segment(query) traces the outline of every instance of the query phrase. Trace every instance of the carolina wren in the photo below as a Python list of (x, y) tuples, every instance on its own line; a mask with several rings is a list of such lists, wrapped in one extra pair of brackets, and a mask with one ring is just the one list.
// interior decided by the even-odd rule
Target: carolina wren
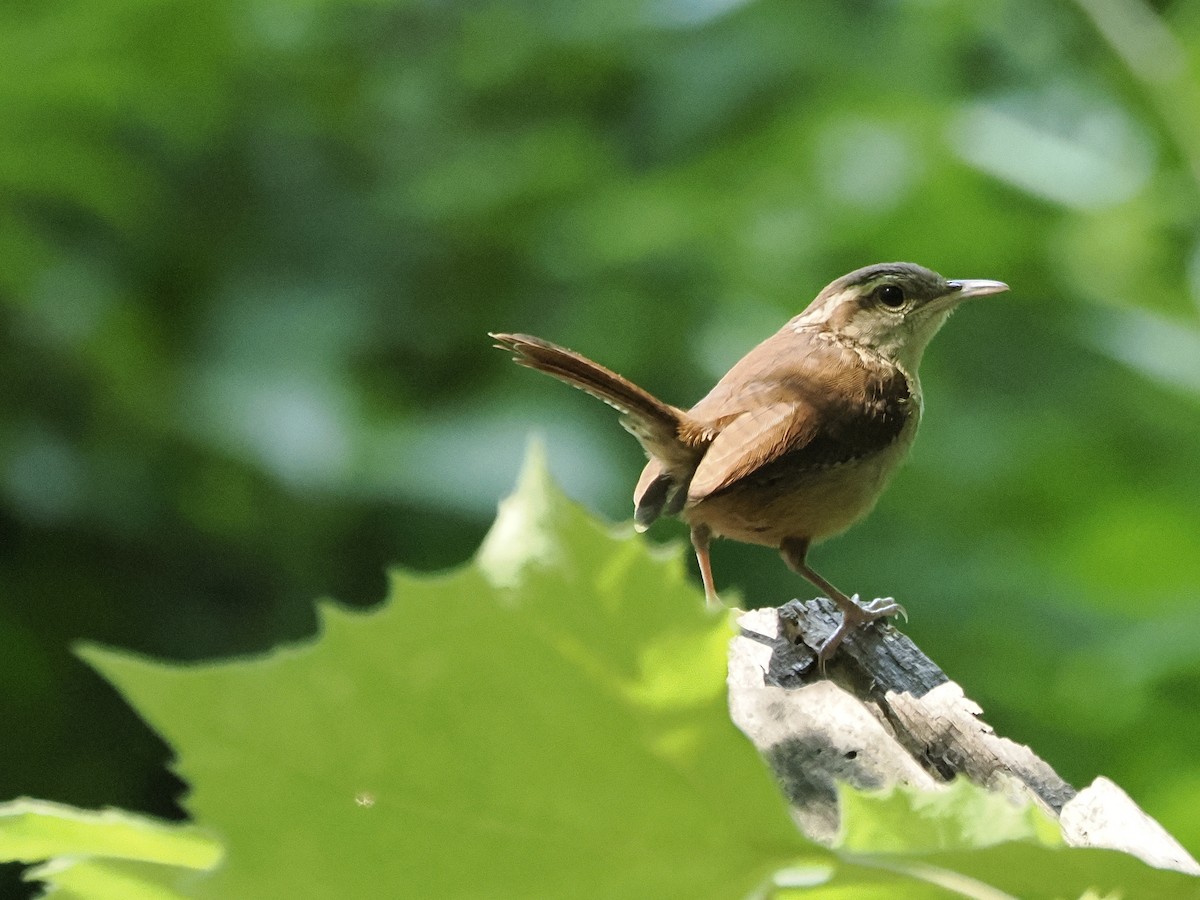
[(637, 438), (650, 458), (634, 491), (635, 527), (642, 532), (662, 515), (677, 515), (688, 523), (709, 606), (718, 605), (709, 556), (710, 538), (718, 537), (779, 548), (785, 563), (829, 596), (843, 611), (842, 623), (817, 652), (822, 666), (852, 629), (881, 617), (905, 612), (891, 597), (860, 605), (857, 594), (849, 598), (807, 564), (809, 545), (840, 533), (869, 512), (913, 443), (923, 407), (918, 368), (924, 349), (958, 304), (969, 298), (1006, 291), (1006, 283), (987, 280), (947, 280), (931, 270), (909, 263), (884, 263), (858, 269), (828, 284), (805, 310), (739, 360), (701, 401), (686, 411), (663, 402), (621, 376), (568, 349), (529, 335), (496, 333), (497, 348), (513, 351), (517, 364), (542, 371), (597, 397), (621, 412), (621, 424)]

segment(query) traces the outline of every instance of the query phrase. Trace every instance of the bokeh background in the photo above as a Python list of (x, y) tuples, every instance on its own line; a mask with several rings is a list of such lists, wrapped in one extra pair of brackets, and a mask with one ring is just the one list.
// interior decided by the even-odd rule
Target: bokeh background
[[(0, 451), (0, 798), (22, 795), (178, 816), (182, 785), (167, 772), (168, 750), (70, 650), (82, 639), (181, 661), (261, 651), (312, 634), (320, 596), (363, 607), (380, 601), (389, 565), (429, 571), (459, 564), (475, 550), (535, 431), (567, 491), (610, 520), (626, 521), (641, 452), (600, 403), (509, 364), (484, 335), (494, 329), (530, 331), (578, 348), (681, 406), (696, 401), (734, 360), (802, 308), (828, 280), (866, 263), (907, 258), (954, 276), (1005, 279), (1013, 292), (964, 307), (932, 345), (923, 368), (928, 414), (912, 458), (869, 520), (811, 557), (831, 581), (869, 596), (896, 595), (913, 613), (908, 631), (977, 700), (1000, 731), (1030, 744), (1077, 785), (1108, 774), (1191, 848), (1200, 852), (1200, 91), (1200, 6), (1190, 2), (998, 0), (549, 0), (10, 0), (0, 6)], [(717, 546), (718, 586), (747, 605), (772, 605), (810, 592), (767, 550)], [(682, 540), (668, 523), (651, 540)]]

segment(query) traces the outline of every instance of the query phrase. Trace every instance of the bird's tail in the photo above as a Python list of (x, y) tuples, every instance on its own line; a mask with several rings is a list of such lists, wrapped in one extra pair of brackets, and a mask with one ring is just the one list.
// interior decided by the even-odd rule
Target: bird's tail
[(525, 334), (490, 333), (498, 348), (511, 351), (517, 364), (543, 372), (586, 392), (618, 410), (622, 415), (621, 422), (642, 444), (650, 456), (659, 459), (669, 468), (688, 464), (695, 465), (696, 452), (681, 441), (681, 428), (687, 421), (686, 413), (661, 401), (627, 379), (573, 351), (545, 340)]

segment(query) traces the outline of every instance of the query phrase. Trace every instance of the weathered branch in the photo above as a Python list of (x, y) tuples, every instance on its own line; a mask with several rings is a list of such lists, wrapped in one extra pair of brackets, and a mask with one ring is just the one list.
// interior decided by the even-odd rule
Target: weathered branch
[(743, 634), (732, 643), (729, 678), (731, 711), (735, 722), (763, 753), (783, 785), (801, 828), (814, 840), (832, 842), (838, 828), (837, 781), (861, 788), (880, 788), (899, 783), (933, 789), (960, 774), (989, 789), (1029, 797), (1058, 819), (1068, 845), (1120, 849), (1159, 867), (1200, 875), (1200, 867), (1184, 848), (1113, 783), (1102, 777), (1078, 792), (1027, 747), (997, 735), (979, 716), (982, 710), (909, 639), (890, 625), (874, 625), (848, 637), (822, 677), (817, 671), (814, 651), (839, 623), (833, 603), (824, 599), (753, 611), (740, 618)]

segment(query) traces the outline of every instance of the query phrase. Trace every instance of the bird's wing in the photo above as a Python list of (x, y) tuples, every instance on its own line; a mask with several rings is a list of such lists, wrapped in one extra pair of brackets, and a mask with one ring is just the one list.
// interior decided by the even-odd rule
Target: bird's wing
[(718, 385), (708, 397), (689, 412), (703, 424), (708, 423), (716, 433), (699, 464), (690, 485), (686, 501), (690, 505), (727, 488), (774, 463), (786, 460), (787, 466), (813, 470), (844, 463), (882, 449), (897, 438), (911, 415), (920, 415), (904, 375), (897, 369), (844, 364), (847, 360), (833, 357), (842, 350), (817, 346), (801, 357), (773, 354), (765, 359), (772, 368), (760, 365), (758, 378), (739, 384), (733, 379)]
[(696, 470), (688, 489), (688, 502), (693, 503), (726, 488), (764, 466), (809, 443), (819, 430), (821, 418), (817, 409), (801, 398), (786, 402), (779, 402), (750, 409), (725, 426), (712, 442)]

